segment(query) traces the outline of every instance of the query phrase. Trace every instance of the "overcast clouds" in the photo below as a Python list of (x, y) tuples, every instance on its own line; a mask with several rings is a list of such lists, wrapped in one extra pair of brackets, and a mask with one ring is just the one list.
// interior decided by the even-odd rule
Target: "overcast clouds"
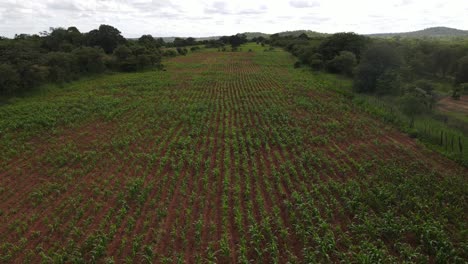
[(411, 31), (434, 26), (445, 26), (468, 30), (468, 0), (352, 0), (291, 0), (279, 1), (247, 0), (225, 1), (191, 0), (47, 0), (0, 0), (0, 36), (13, 37), (15, 33), (36, 33), (47, 30), (51, 27), (59, 27), (77, 26), (83, 33), (95, 28), (102, 24), (108, 24), (116, 27), (127, 37), (138, 37), (145, 33), (155, 36), (192, 36), (196, 37), (233, 34), (240, 32), (258, 32), (273, 33), (288, 30), (305, 29), (329, 33), (347, 31), (362, 33), (395, 32)]

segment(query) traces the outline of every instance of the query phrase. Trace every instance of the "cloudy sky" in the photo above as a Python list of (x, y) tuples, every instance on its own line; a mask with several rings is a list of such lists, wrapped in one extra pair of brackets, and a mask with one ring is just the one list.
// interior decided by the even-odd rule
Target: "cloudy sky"
[(75, 26), (83, 32), (96, 28), (101, 24), (108, 24), (118, 28), (125, 37), (138, 37), (145, 33), (155, 36), (168, 36), (197, 37), (234, 34), (240, 32), (259, 32), (272, 33), (289, 30), (305, 29), (329, 33), (347, 31), (352, 31), (363, 34), (368, 33), (412, 31), (434, 26), (445, 26), (468, 30), (468, 0), (293, 0), (219, 0), (214, 1), (206, 0), (0, 0), (0, 36), (13, 37), (15, 33), (36, 33), (47, 30), (51, 27), (62, 27)]

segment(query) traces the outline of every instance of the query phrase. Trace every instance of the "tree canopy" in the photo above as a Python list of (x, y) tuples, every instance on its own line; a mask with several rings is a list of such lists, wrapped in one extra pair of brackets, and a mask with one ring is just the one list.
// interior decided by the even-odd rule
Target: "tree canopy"
[(29, 90), (45, 82), (54, 82), (59, 83), (73, 80), (84, 74), (97, 73), (107, 70), (119, 70), (130, 71), (137, 70), (154, 65), (160, 65), (161, 59), (161, 53), (160, 48), (164, 42), (160, 39), (156, 40), (150, 35), (144, 35), (137, 41), (126, 40), (121, 34), (119, 30), (109, 25), (101, 25), (98, 29), (82, 34), (76, 27), (62, 28), (51, 28), (49, 32), (42, 32), (38, 35), (19, 34), (13, 39), (0, 39), (0, 95), (9, 95)]

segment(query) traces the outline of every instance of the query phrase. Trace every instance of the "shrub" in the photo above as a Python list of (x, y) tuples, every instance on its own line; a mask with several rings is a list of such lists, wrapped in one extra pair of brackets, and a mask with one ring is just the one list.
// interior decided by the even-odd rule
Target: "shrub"
[(462, 83), (458, 86), (460, 87), (460, 92), (463, 94), (468, 94), (468, 83)]
[(173, 57), (177, 56), (177, 52), (175, 50), (169, 49), (167, 51), (166, 49), (163, 53), (163, 56), (168, 57)]
[(20, 80), (20, 76), (19, 75), (13, 66), (9, 64), (0, 64), (0, 94), (3, 94), (8, 95), (13, 93), (19, 89)]
[(81, 47), (72, 51), (72, 55), (73, 54), (76, 60), (76, 62), (80, 71), (86, 73), (98, 73), (104, 71), (106, 68), (106, 64), (110, 65), (110, 57), (106, 56), (103, 50), (98, 48), (86, 47)]
[(49, 71), (48, 79), (53, 82), (61, 83), (62, 82), (69, 81), (74, 78), (74, 77), (79, 70), (76, 64), (76, 58), (71, 53), (59, 52), (49, 52), (44, 56), (45, 64), (48, 67)]
[(336, 56), (331, 60), (327, 62), (327, 70), (333, 73), (339, 73), (344, 74), (350, 76), (353, 74), (354, 67), (357, 65), (357, 60), (355, 54), (351, 52), (347, 51), (343, 51), (338, 55)]
[(188, 52), (189, 51), (185, 48), (181, 48), (179, 47), (178, 46), (177, 51), (179, 55), (183, 55), (185, 56)]
[(395, 48), (387, 44), (376, 44), (369, 48), (364, 54), (361, 62), (357, 69), (354, 84), (354, 89), (358, 92), (368, 92), (372, 93), (375, 92), (379, 79), (386, 78), (384, 75), (386, 75), (400, 67), (402, 63), (402, 60)]
[(463, 83), (468, 83), (468, 56), (465, 56), (458, 60), (458, 62), (457, 69), (455, 78), (455, 82), (458, 84)]

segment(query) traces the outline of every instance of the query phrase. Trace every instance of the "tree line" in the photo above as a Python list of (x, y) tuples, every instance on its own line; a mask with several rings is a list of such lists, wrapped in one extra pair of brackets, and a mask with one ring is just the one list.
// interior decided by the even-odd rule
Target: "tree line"
[(136, 40), (126, 40), (118, 29), (108, 25), (102, 25), (97, 29), (84, 33), (80, 32), (76, 27), (62, 28), (51, 28), (49, 32), (44, 32), (33, 35), (19, 34), (12, 39), (0, 38), (0, 95), (11, 95), (30, 90), (46, 82), (60, 83), (72, 80), (84, 75), (99, 73), (106, 71), (135, 71), (154, 66), (161, 66), (161, 48), (164, 44), (163, 39), (156, 39), (149, 35), (144, 35)]
[(161, 60), (163, 56), (171, 57), (179, 55), (186, 55), (188, 51), (187, 46), (192, 52), (200, 49), (201, 44), (209, 48), (223, 48), (227, 45), (231, 45), (232, 50), (236, 50), (242, 44), (248, 42), (245, 34), (238, 34), (230, 36), (224, 36), (218, 39), (198, 41), (194, 38), (175, 38), (173, 42), (166, 44), (162, 38), (155, 38), (150, 35), (143, 35), (137, 39), (127, 39), (123, 37), (118, 29), (109, 25), (100, 25), (98, 29), (83, 33), (75, 27), (61, 28), (52, 28), (48, 31), (33, 35), (23, 34), (18, 34), (12, 39), (0, 37), (0, 96), (8, 96), (31, 90), (45, 83), (61, 83), (73, 80), (85, 75), (100, 73), (107, 71), (123, 71), (127, 72), (136, 71), (150, 67), (162, 67)]
[(398, 97), (402, 102), (403, 110), (410, 115), (420, 114), (432, 110), (436, 98), (438, 85), (445, 84), (451, 86), (454, 98), (459, 98), (460, 94), (468, 93), (468, 41), (458, 41), (419, 39), (401, 39), (397, 37), (390, 39), (371, 38), (353, 33), (339, 33), (326, 37), (318, 37), (310, 38), (305, 33), (297, 37), (273, 35), (267, 40), (260, 41), (285, 48), (297, 57), (298, 61), (295, 66), (307, 65), (316, 70), (321, 70), (346, 75), (354, 79), (353, 87), (356, 92), (372, 94), (379, 96), (391, 96)]

